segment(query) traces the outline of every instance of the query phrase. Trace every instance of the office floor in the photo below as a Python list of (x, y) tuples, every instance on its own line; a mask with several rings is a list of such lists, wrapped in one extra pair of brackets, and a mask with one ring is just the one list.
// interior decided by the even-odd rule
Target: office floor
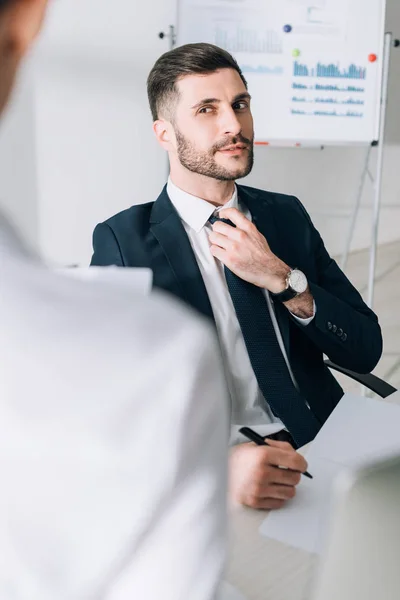
[[(377, 264), (374, 305), (373, 307), (379, 318), (383, 333), (384, 346), (383, 355), (380, 362), (374, 371), (375, 374), (392, 384), (396, 388), (400, 389), (400, 241), (394, 243), (383, 245), (379, 247), (377, 258)], [(353, 252), (349, 257), (346, 274), (352, 282), (366, 299), (369, 257), (369, 251)], [(360, 388), (357, 384), (350, 383), (348, 379), (338, 375), (338, 378), (347, 391), (355, 391), (359, 392)]]

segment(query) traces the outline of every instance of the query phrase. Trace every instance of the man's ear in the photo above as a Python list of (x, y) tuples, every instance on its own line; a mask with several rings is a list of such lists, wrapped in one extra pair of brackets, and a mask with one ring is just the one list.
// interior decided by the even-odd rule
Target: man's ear
[(170, 150), (170, 145), (172, 141), (172, 128), (171, 124), (167, 121), (163, 119), (157, 119), (153, 124), (153, 130), (160, 145), (166, 150)]

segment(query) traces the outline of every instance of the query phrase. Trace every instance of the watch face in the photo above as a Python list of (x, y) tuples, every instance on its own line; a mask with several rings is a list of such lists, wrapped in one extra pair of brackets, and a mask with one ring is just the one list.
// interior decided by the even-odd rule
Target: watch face
[(294, 269), (290, 274), (289, 279), (289, 285), (295, 292), (299, 294), (305, 292), (307, 288), (308, 284), (306, 276), (298, 269)]

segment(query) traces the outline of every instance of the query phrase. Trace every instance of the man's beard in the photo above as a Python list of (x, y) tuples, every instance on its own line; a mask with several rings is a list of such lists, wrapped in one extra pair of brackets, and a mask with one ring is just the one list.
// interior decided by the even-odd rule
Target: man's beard
[[(189, 140), (187, 140), (179, 130), (175, 128), (175, 132), (177, 143), (177, 150), (179, 161), (184, 167), (192, 172), (222, 181), (230, 181), (245, 177), (251, 172), (254, 161), (253, 139), (249, 140), (240, 134), (232, 137), (226, 137), (215, 145), (208, 151), (198, 151)], [(218, 164), (214, 158), (217, 151), (222, 148), (239, 143), (246, 144), (248, 155), (246, 165), (234, 168), (234, 157), (232, 157), (232, 162), (233, 168), (230, 170)]]

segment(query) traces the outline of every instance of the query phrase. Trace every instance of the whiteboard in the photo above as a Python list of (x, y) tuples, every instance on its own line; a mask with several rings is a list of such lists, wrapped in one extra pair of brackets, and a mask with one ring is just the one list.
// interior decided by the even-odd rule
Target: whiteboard
[(386, 2), (382, 0), (178, 0), (177, 45), (195, 42), (209, 42), (224, 48), (235, 56), (247, 81), (252, 100), (256, 141), (269, 143), (366, 144), (379, 139), (379, 125), (383, 64)]

